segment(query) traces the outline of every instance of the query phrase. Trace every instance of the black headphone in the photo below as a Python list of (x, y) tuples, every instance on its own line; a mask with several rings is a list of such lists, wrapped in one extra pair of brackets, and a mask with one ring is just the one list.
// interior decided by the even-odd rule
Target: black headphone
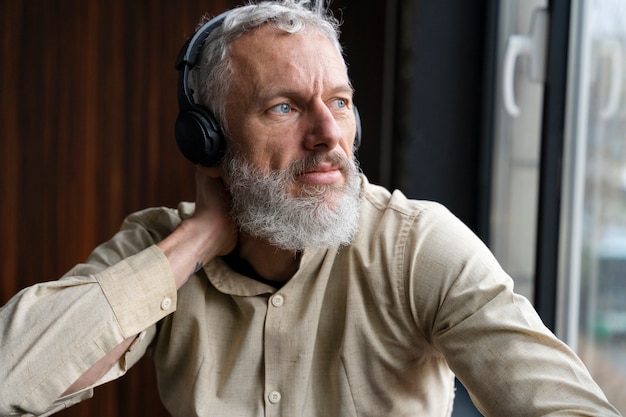
[[(179, 71), (177, 93), (179, 108), (179, 113), (175, 123), (175, 136), (178, 147), (184, 156), (195, 164), (200, 164), (206, 166), (217, 166), (221, 160), (226, 147), (226, 142), (222, 128), (215, 117), (209, 109), (194, 102), (193, 96), (194, 92), (188, 85), (190, 71), (198, 62), (203, 45), (211, 32), (220, 26), (231, 11), (229, 10), (208, 21), (185, 43), (178, 55), (175, 68)], [(361, 125), (360, 118), (357, 108), (353, 106), (356, 124), (356, 133), (354, 143), (354, 150), (358, 149), (361, 141)]]

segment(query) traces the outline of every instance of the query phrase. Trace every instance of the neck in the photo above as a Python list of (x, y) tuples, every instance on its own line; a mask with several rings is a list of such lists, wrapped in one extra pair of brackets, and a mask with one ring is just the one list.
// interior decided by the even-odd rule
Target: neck
[(299, 267), (301, 254), (297, 252), (278, 249), (265, 241), (240, 232), (236, 252), (237, 256), (248, 263), (254, 270), (259, 275), (265, 280), (286, 283), (297, 271)]

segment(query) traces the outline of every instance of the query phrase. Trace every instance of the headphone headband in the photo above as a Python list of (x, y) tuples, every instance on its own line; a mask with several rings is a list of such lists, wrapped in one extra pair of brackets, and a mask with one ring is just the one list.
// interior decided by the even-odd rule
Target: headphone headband
[(213, 18), (200, 27), (195, 33), (184, 45), (178, 55), (175, 66), (177, 70), (181, 70), (183, 65), (187, 65), (190, 69), (196, 65), (203, 46), (207, 38), (213, 30), (222, 25), (225, 19), (233, 10), (228, 10)]

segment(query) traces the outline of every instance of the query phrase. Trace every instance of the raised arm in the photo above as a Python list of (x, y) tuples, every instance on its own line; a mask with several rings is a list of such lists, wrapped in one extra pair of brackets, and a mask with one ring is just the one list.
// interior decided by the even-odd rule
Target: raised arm
[(236, 230), (228, 215), (228, 199), (216, 169), (199, 168), (197, 174), (197, 196), (196, 209), (185, 215), (184, 210), (150, 209), (128, 217), (118, 235), (92, 252), (87, 263), (76, 266), (63, 279), (35, 285), (20, 292), (0, 310), (0, 415), (31, 413), (37, 415), (67, 406), (91, 396), (91, 390), (84, 390), (120, 376), (142, 356), (155, 333), (155, 323), (176, 310), (176, 292), (194, 271), (214, 257), (231, 252), (236, 242)]
[[(236, 231), (228, 215), (228, 197), (221, 181), (218, 169), (198, 166), (196, 174), (197, 191), (196, 202), (196, 209), (193, 215), (184, 221), (168, 236), (156, 245), (165, 255), (169, 263), (177, 290), (180, 288), (192, 274), (216, 256), (228, 254), (233, 248), (236, 242)], [(121, 358), (135, 339), (137, 335), (132, 335), (117, 346), (103, 358), (97, 362), (74, 383), (69, 387), (63, 395), (68, 395), (79, 391), (93, 385), (103, 377)]]

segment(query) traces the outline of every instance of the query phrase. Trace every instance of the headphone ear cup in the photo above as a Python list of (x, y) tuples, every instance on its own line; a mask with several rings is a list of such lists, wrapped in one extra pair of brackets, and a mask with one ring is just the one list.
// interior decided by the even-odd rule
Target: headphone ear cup
[(354, 116), (355, 116), (356, 132), (353, 147), (354, 151), (355, 151), (360, 147), (361, 141), (362, 132), (361, 121), (359, 113), (356, 106), (353, 106)]
[(220, 162), (225, 150), (225, 140), (222, 131), (214, 117), (210, 114), (202, 111), (197, 105), (193, 110), (185, 110), (180, 112), (175, 123), (175, 136), (177, 144), (182, 154), (188, 159), (195, 164), (200, 164), (206, 166), (216, 166)]

